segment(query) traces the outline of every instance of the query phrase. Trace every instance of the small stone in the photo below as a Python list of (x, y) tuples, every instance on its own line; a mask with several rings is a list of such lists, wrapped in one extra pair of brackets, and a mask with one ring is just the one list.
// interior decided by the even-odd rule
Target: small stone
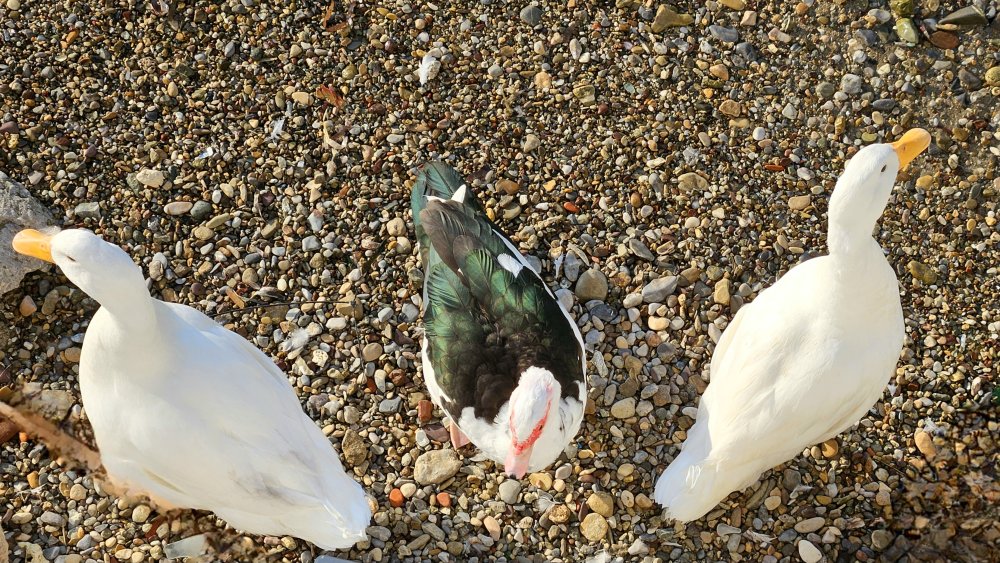
[(532, 152), (540, 146), (540, 140), (538, 136), (533, 134), (527, 134), (525, 138), (522, 148), (524, 152)]
[(907, 265), (907, 269), (914, 278), (923, 283), (930, 285), (937, 282), (937, 273), (933, 268), (918, 261), (910, 261)]
[(832, 459), (838, 456), (839, 450), (839, 442), (835, 437), (822, 443), (821, 447), (822, 455), (827, 459)]
[(611, 517), (614, 511), (614, 499), (611, 494), (604, 492), (596, 492), (591, 494), (587, 501), (587, 505), (595, 512), (605, 517)]
[(499, 540), (501, 536), (501, 529), (498, 521), (492, 516), (486, 516), (483, 520), (483, 524), (487, 531), (494, 540), (495, 541)]
[(212, 229), (205, 226), (197, 226), (192, 232), (195, 238), (201, 241), (205, 241), (210, 239), (214, 237), (214, 232)]
[(199, 220), (204, 218), (212, 213), (212, 205), (205, 201), (196, 201), (190, 211), (190, 213), (194, 218)]
[(834, 95), (836, 91), (836, 86), (829, 82), (820, 82), (816, 88), (816, 92), (818, 96), (824, 99), (831, 99)]
[(436, 494), (435, 498), (438, 504), (439, 505), (446, 508), (451, 506), (452, 502), (451, 497), (448, 493), (444, 492)]
[(964, 68), (960, 68), (958, 74), (959, 80), (963, 86), (970, 90), (978, 90), (982, 85), (982, 79), (970, 72)]
[(531, 26), (539, 25), (542, 15), (542, 11), (539, 6), (532, 4), (523, 8), (519, 13), (521, 20)]
[(912, 19), (908, 18), (900, 18), (896, 20), (894, 30), (901, 41), (913, 45), (917, 44), (919, 41), (919, 33)]
[(389, 496), (389, 502), (392, 507), (399, 508), (403, 506), (405, 502), (405, 498), (402, 492), (399, 488), (395, 488), (390, 491)]
[(132, 512), (132, 518), (133, 522), (140, 523), (146, 522), (151, 512), (150, 508), (146, 505), (140, 504), (135, 507)]
[(730, 117), (738, 117), (742, 111), (741, 105), (734, 100), (726, 99), (720, 104), (719, 109), (720, 113)]
[(297, 91), (291, 94), (292, 100), (296, 103), (303, 106), (307, 106), (311, 105), (312, 101), (312, 96), (309, 92), (301, 91)]
[(717, 25), (710, 25), (708, 28), (709, 33), (718, 40), (728, 43), (735, 43), (739, 41), (739, 33), (734, 29), (729, 28)]
[(496, 183), (497, 188), (509, 195), (514, 195), (518, 193), (520, 186), (518, 183), (508, 179), (501, 179)]
[(604, 301), (607, 297), (609, 292), (609, 286), (607, 278), (603, 272), (595, 268), (591, 268), (582, 273), (578, 278), (575, 289), (576, 294), (581, 303), (585, 303), (592, 300)]
[(709, 67), (709, 73), (721, 80), (725, 81), (729, 79), (730, 75), (728, 68), (723, 64), (714, 64)]
[(917, 449), (929, 460), (933, 460), (937, 453), (936, 447), (933, 442), (932, 437), (926, 431), (919, 430), (914, 434), (914, 439)]
[(362, 350), (362, 359), (367, 362), (372, 362), (378, 359), (382, 355), (383, 351), (382, 345), (376, 342), (374, 342), (366, 345)]
[(914, 13), (914, 0), (889, 0), (889, 6), (892, 13), (898, 17), (907, 18), (912, 17)]
[(414, 466), (414, 479), (421, 485), (439, 484), (454, 476), (461, 467), (462, 463), (453, 449), (434, 450), (423, 453), (417, 459)]
[(794, 525), (795, 531), (804, 534), (819, 531), (825, 524), (825, 519), (822, 517), (813, 517), (799, 522)]
[(938, 23), (939, 26), (953, 26), (957, 28), (959, 26), (984, 26), (990, 24), (983, 11), (977, 5), (970, 5), (953, 12), (941, 19)]
[(566, 504), (557, 504), (552, 506), (548, 513), (548, 518), (554, 523), (560, 524), (568, 522), (571, 519), (573, 512)]
[(87, 496), (87, 489), (82, 485), (76, 482), (71, 488), (69, 494), (69, 499), (76, 501), (80, 501), (84, 500)]
[(887, 530), (874, 530), (871, 535), (872, 547), (875, 549), (880, 551), (885, 549), (891, 545), (894, 539), (893, 533)]
[(37, 311), (37, 306), (34, 301), (29, 295), (25, 295), (22, 299), (19, 305), (19, 313), (24, 317), (29, 317)]
[(789, 199), (788, 205), (791, 210), (800, 211), (806, 209), (811, 203), (811, 195), (803, 195), (801, 196), (794, 196)]
[(705, 190), (710, 186), (708, 180), (702, 176), (694, 172), (690, 172), (680, 175), (678, 178), (678, 186), (682, 191)]
[(397, 217), (390, 220), (386, 225), (387, 233), (391, 236), (398, 237), (406, 234), (406, 222), (401, 218)]
[(39, 522), (45, 525), (56, 527), (62, 527), (66, 522), (65, 517), (56, 513), (49, 511), (44, 511), (38, 519)]
[(956, 34), (945, 31), (941, 31), (940, 30), (932, 33), (929, 37), (929, 41), (935, 46), (942, 49), (954, 49), (958, 47), (960, 43), (959, 37)]
[(595, 542), (602, 541), (606, 536), (609, 530), (609, 526), (604, 516), (595, 512), (587, 515), (580, 525), (581, 532), (588, 541)]
[(628, 397), (613, 404), (610, 410), (612, 416), (619, 419), (627, 419), (635, 415), (636, 400), (632, 397)]
[(6, 6), (10, 11), (15, 12), (19, 10), (21, 6), (20, 0), (7, 0)]
[(721, 305), (729, 305), (731, 299), (730, 290), (730, 280), (727, 278), (723, 278), (716, 283), (713, 294), (713, 298), (715, 302)]
[(773, 511), (780, 506), (781, 502), (781, 497), (775, 496), (769, 496), (764, 500), (764, 504), (765, 508), (769, 511)]
[(193, 203), (185, 201), (175, 201), (164, 206), (164, 212), (169, 215), (176, 216), (186, 213), (192, 209)]
[(520, 494), (522, 486), (519, 480), (513, 479), (509, 479), (500, 484), (499, 489), (499, 498), (510, 506), (516, 503)]
[(818, 563), (823, 557), (821, 552), (812, 543), (807, 540), (801, 540), (798, 545), (798, 551), (800, 556), (805, 563)]
[(653, 33), (660, 33), (671, 27), (678, 27), (691, 25), (694, 20), (693, 16), (687, 13), (679, 14), (673, 8), (661, 3), (658, 7), (653, 19), (651, 26)]
[(993, 87), (1000, 86), (1000, 66), (994, 66), (987, 70), (984, 76), (986, 84)]
[(863, 80), (859, 75), (847, 73), (841, 78), (841, 85), (840, 87), (843, 92), (850, 95), (853, 94), (857, 94), (861, 92), (864, 84)]
[(76, 364), (80, 362), (81, 356), (82, 351), (80, 347), (73, 346), (63, 351), (63, 359), (68, 363), (72, 364)]
[(642, 288), (642, 295), (643, 301), (647, 303), (659, 303), (663, 302), (665, 298), (673, 293), (677, 287), (679, 280), (678, 276), (666, 276), (657, 279), (649, 283)]
[(148, 169), (143, 169), (138, 172), (135, 177), (138, 182), (147, 187), (156, 188), (162, 187), (165, 182), (165, 177), (162, 171), (146, 168)]
[(100, 206), (98, 202), (85, 202), (77, 205), (74, 210), (75, 216), (82, 218), (99, 218), (101, 214), (100, 211)]
[(427, 422), (431, 419), (433, 411), (433, 403), (430, 401), (425, 399), (418, 402), (418, 420), (423, 423)]
[(551, 476), (547, 473), (540, 473), (533, 473), (528, 476), (528, 480), (531, 485), (539, 489), (545, 490), (549, 490), (552, 486), (553, 481)]
[(352, 467), (361, 465), (366, 460), (369, 449), (359, 434), (351, 429), (347, 429), (341, 443), (341, 448), (345, 460)]
[(415, 494), (417, 490), (417, 486), (412, 483), (404, 483), (400, 488), (401, 492), (405, 498), (412, 498)]
[(719, 3), (728, 8), (732, 10), (739, 11), (744, 10), (746, 5), (745, 0), (720, 0)]
[(585, 106), (589, 106), (596, 103), (596, 91), (594, 86), (588, 83), (584, 83), (575, 87), (573, 91), (574, 96)]

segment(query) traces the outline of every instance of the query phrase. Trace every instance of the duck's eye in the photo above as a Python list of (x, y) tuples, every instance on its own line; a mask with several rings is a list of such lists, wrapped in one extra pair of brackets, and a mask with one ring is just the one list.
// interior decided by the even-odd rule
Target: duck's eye
[(881, 172), (884, 173), (886, 171), (887, 167), (887, 165), (883, 165), (882, 169), (881, 167)]

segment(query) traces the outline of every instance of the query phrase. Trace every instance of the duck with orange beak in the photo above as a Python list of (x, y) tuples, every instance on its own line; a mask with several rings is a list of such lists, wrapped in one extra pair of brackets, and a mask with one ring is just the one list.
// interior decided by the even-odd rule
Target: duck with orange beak
[(412, 193), (412, 209), (425, 274), (423, 297), (425, 334), (422, 345), (423, 374), (433, 401), (449, 414), (452, 445), (458, 448), (471, 441), (515, 479), (547, 467), (557, 459), (578, 432), (583, 416), (586, 397), (584, 344), (576, 324), (512, 242), (487, 216), (479, 201), (456, 171), (443, 163), (429, 163), (420, 168)]
[(897, 142), (865, 146), (848, 162), (831, 196), (828, 217), (828, 256), (814, 258), (796, 266), (737, 313), (720, 338), (710, 364), (710, 383), (700, 401), (695, 424), (689, 430), (681, 451), (661, 475), (655, 487), (655, 499), (672, 519), (689, 522), (707, 513), (732, 492), (753, 484), (762, 472), (788, 460), (814, 444), (828, 440), (857, 423), (877, 401), (894, 372), (904, 340), (904, 321), (896, 275), (872, 232), (889, 201), (898, 173), (929, 146), (930, 136), (926, 130), (912, 129)]

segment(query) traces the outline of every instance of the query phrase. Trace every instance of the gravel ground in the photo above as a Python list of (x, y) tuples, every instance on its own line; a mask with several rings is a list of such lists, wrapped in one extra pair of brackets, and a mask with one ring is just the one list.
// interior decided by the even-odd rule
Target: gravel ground
[[(996, 372), (1000, 300), (997, 212), (1000, 123), (1000, 28), (993, 5), (953, 33), (942, 19), (966, 4), (948, 0), (680, 1), (670, 7), (636, 1), (410, 3), (400, 0), (318, 3), (238, 1), (192, 3), (0, 0), (0, 169), (29, 188), (65, 225), (91, 228), (124, 247), (147, 270), (155, 297), (192, 304), (251, 339), (290, 373), (306, 410), (333, 440), (378, 505), (369, 542), (336, 557), (366, 561), (583, 561), (598, 554), (631, 561), (998, 561)], [(928, 128), (936, 140), (901, 180), (877, 234), (899, 276), (908, 335), (887, 395), (857, 427), (763, 475), (761, 481), (688, 526), (665, 521), (649, 499), (657, 474), (676, 455), (705, 384), (713, 345), (737, 309), (797, 262), (823, 253), (827, 199), (845, 160), (863, 143), (894, 138), (913, 125)], [(589, 413), (570, 456), (518, 483), (467, 449), (454, 461), (437, 410), (430, 412), (418, 365), (420, 269), (407, 206), (413, 167), (431, 157), (448, 160), (471, 179), (487, 206), (572, 307), (592, 354)], [(15, 562), (155, 561), (179, 538), (206, 539), (219, 554), (202, 560), (332, 561), (293, 538), (246, 537), (223, 529), (210, 514), (185, 512), (166, 522), (146, 506), (100, 495), (90, 476), (55, 463), (42, 445), (14, 434), (0, 450), (0, 518)], [(53, 271), (32, 274), (0, 304), (0, 399), (24, 388), (46, 398), (64, 429), (90, 440), (76, 385), (79, 344), (96, 305)], [(427, 52), (425, 79), (416, 73)]]

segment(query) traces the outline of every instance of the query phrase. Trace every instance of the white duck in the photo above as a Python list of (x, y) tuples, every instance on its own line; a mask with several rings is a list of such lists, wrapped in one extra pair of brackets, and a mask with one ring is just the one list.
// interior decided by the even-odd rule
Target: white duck
[(297, 536), (326, 549), (348, 548), (363, 539), (372, 514), (362, 488), (346, 474), (331, 443), (304, 412), (284, 373), (260, 350), (191, 307), (151, 299), (140, 270), (126, 252), (86, 230), (66, 230), (52, 236), (28, 229), (17, 234), (13, 243), (15, 251), (57, 264), (68, 279), (102, 305), (88, 326), (81, 356), (79, 380), (85, 410), (91, 422), (103, 463), (115, 487), (147, 495), (163, 508), (192, 508), (212, 511), (236, 528), (252, 533)]
[(794, 268), (737, 313), (717, 344), (710, 366), (711, 382), (701, 399), (696, 420), (680, 452), (656, 483), (655, 498), (673, 519), (688, 521), (701, 517), (733, 491), (752, 485), (762, 472), (799, 454), (806, 447), (827, 440), (856, 423), (881, 395), (895, 368), (904, 339), (904, 326), (896, 275), (871, 233), (888, 202), (898, 172), (930, 145), (930, 135), (922, 129), (913, 129), (893, 144), (874, 144), (861, 149), (849, 162), (830, 199), (828, 237), (829, 255), (804, 262)]

